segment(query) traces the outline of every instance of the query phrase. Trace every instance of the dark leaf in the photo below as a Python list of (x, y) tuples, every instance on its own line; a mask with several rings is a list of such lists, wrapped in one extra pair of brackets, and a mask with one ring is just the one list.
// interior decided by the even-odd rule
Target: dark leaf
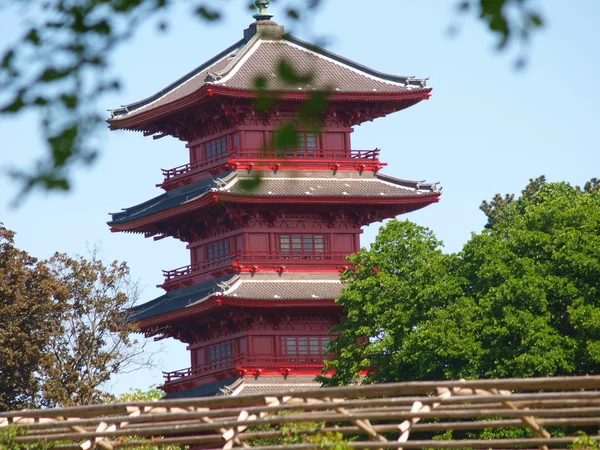
[(297, 147), (298, 141), (298, 136), (297, 131), (293, 123), (287, 123), (282, 125), (276, 130), (275, 135), (275, 144), (276, 148), (281, 149), (292, 149)]
[(543, 22), (544, 23), (542, 18), (539, 14), (535, 13), (529, 13), (529, 18), (530, 22), (539, 27), (543, 26)]
[(14, 58), (14, 50), (10, 49), (3, 55), (2, 60), (0, 64), (0, 67), (5, 68), (9, 68)]
[(49, 138), (48, 142), (52, 150), (53, 166), (56, 167), (63, 167), (67, 161), (74, 153), (74, 147), (78, 134), (78, 125), (75, 124), (63, 130), (57, 135)]
[(39, 45), (41, 41), (40, 40), (39, 35), (37, 29), (33, 28), (32, 28), (25, 37), (25, 41), (26, 40), (30, 42), (35, 46)]
[(36, 105), (40, 106), (44, 106), (48, 104), (48, 100), (44, 97), (42, 97), (40, 96), (35, 99), (33, 103)]
[(221, 15), (218, 11), (209, 9), (205, 6), (201, 6), (196, 9), (195, 13), (205, 20), (212, 22), (213, 22), (220, 19)]
[(75, 94), (62, 94), (60, 98), (63, 104), (64, 104), (67, 109), (74, 109), (77, 107), (78, 101), (79, 100), (77, 95)]
[(302, 75), (297, 72), (296, 71), (293, 66), (284, 60), (280, 60), (278, 66), (278, 73), (281, 78), (285, 83), (290, 85), (303, 84), (310, 83), (314, 77), (310, 74)]
[(19, 111), (24, 108), (26, 104), (23, 99), (23, 93), (19, 92), (12, 102), (8, 105), (4, 107), (0, 111), (2, 113), (15, 113)]
[(249, 178), (245, 178), (238, 181), (238, 185), (242, 191), (251, 191), (255, 189), (259, 186), (261, 182), (261, 177), (257, 174)]
[(97, 33), (103, 35), (108, 35), (111, 33), (112, 29), (111, 25), (105, 20), (102, 20), (89, 27), (89, 30)]
[(50, 82), (61, 79), (65, 78), (70, 75), (73, 71), (73, 69), (64, 69), (60, 70), (55, 68), (48, 68), (39, 76), (39, 81), (46, 82)]
[(289, 8), (286, 13), (287, 17), (292, 19), (294, 20), (298, 20), (300, 19), (300, 15), (298, 11), (295, 9)]

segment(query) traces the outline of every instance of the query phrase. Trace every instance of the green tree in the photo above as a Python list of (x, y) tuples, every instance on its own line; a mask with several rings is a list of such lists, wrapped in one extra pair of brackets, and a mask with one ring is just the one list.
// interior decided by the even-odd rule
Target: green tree
[[(111, 54), (147, 21), (156, 21), (160, 30), (167, 29), (169, 22), (168, 10), (176, 0), (118, 0), (114, 1), (82, 0), (75, 1), (39, 0), (20, 2), (11, 2), (23, 10), (21, 16), (26, 18), (23, 35), (15, 37), (0, 57), (0, 88), (5, 95), (0, 100), (0, 116), (32, 111), (39, 115), (40, 128), (46, 141), (46, 153), (33, 167), (12, 171), (26, 193), (34, 187), (68, 190), (71, 170), (80, 166), (92, 164), (99, 151), (99, 146), (94, 145), (93, 133), (104, 123), (105, 115), (98, 103), (104, 93), (120, 89), (119, 77), (110, 70)], [(454, 0), (460, 12), (483, 22), (492, 34), (498, 38), (498, 49), (505, 49), (513, 42), (526, 43), (531, 33), (543, 26), (542, 15), (533, 0)], [(219, 2), (197, 0), (190, 2), (191, 10), (204, 22), (218, 21), (224, 14), (227, 7)], [(323, 0), (292, 0), (281, 12), (290, 20), (301, 21), (321, 4)], [(246, 0), (242, 2), (253, 9), (255, 1)]]
[(345, 272), (344, 280), (349, 284), (339, 300), (346, 308), (347, 318), (335, 329), (340, 335), (332, 342), (332, 349), (337, 355), (327, 366), (337, 371), (328, 384), (345, 384), (356, 378), (360, 371), (368, 372), (366, 382), (427, 379), (573, 375), (598, 373), (600, 365), (600, 196), (594, 180), (583, 189), (563, 183), (548, 183), (541, 177), (531, 181), (519, 199), (495, 205), (493, 218), (484, 232), (472, 236), (459, 254), (442, 254), (441, 245), (428, 230), (408, 222), (392, 221), (385, 226), (371, 248), (351, 257), (357, 270)]
[(111, 397), (103, 389), (106, 382), (115, 374), (151, 365), (152, 354), (143, 354), (143, 345), (131, 336), (136, 327), (126, 321), (122, 311), (137, 299), (137, 285), (131, 281), (127, 264), (115, 262), (107, 266), (94, 255), (90, 258), (73, 258), (57, 253), (49, 261), (39, 261), (14, 246), (14, 232), (0, 227), (0, 411), (30, 407), (68, 406), (103, 402)]

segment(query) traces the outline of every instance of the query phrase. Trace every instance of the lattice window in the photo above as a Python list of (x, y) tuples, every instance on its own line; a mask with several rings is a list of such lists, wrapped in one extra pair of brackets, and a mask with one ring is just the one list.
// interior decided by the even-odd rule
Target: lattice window
[(205, 143), (205, 147), (206, 159), (208, 161), (220, 158), (225, 156), (227, 152), (227, 137), (222, 137)]
[(234, 342), (230, 341), (225, 342), (213, 345), (208, 348), (208, 361), (211, 368), (216, 368), (225, 366), (231, 364), (233, 361), (233, 343)]
[(206, 260), (209, 265), (215, 265), (221, 263), (228, 262), (230, 259), (230, 239), (225, 239), (206, 245)]
[(310, 337), (282, 337), (282, 346), (283, 352), (286, 356), (288, 362), (322, 362), (326, 352), (326, 346), (333, 338), (329, 336), (312, 336)]
[(289, 235), (279, 235), (279, 248), (283, 258), (286, 259), (322, 259), (322, 255), (327, 251), (327, 236), (322, 235), (304, 234), (297, 234)]
[(314, 133), (309, 133), (301, 132), (297, 133), (297, 137), (298, 143), (296, 149), (286, 149), (286, 157), (293, 158), (314, 158), (318, 147), (318, 136)]

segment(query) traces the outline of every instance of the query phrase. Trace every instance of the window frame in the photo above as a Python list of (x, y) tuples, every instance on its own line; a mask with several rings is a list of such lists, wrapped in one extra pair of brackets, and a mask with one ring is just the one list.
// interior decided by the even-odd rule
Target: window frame
[(285, 148), (285, 154), (287, 158), (312, 158), (316, 157), (317, 152), (320, 148), (319, 145), (319, 134), (311, 132), (297, 132), (297, 145), (293, 148)]
[(211, 266), (229, 262), (231, 259), (231, 249), (232, 247), (230, 238), (226, 238), (206, 244), (204, 251), (205, 260), (207, 265)]
[(333, 340), (333, 336), (281, 336), (281, 347), (283, 355), (287, 362), (309, 363), (322, 363), (326, 357), (326, 345)]
[(211, 345), (207, 347), (205, 356), (206, 358), (207, 364), (211, 369), (224, 367), (231, 365), (234, 361), (234, 342), (230, 340)]
[(322, 259), (325, 254), (328, 250), (329, 243), (327, 234), (303, 233), (295, 233), (293, 234), (278, 234), (277, 239), (278, 249), (283, 259), (313, 259), (317, 260)]
[(205, 160), (208, 161), (216, 160), (225, 157), (227, 154), (227, 136), (224, 136), (208, 141), (204, 143), (204, 150)]

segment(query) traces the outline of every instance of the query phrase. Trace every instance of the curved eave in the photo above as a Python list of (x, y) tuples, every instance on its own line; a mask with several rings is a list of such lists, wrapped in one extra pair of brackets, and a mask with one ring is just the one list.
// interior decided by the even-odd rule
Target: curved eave
[(117, 223), (109, 222), (112, 232), (135, 231), (142, 227), (198, 210), (210, 204), (220, 201), (244, 204), (324, 204), (347, 205), (365, 204), (370, 205), (414, 205), (417, 209), (439, 201), (442, 191), (437, 191), (417, 196), (401, 197), (361, 197), (339, 196), (324, 197), (274, 196), (258, 196), (254, 197), (234, 194), (224, 194), (213, 192), (194, 201), (158, 212), (154, 214), (127, 222)]
[(341, 309), (342, 305), (336, 302), (335, 299), (297, 299), (261, 300), (245, 298), (231, 297), (220, 295), (214, 295), (201, 303), (196, 305), (144, 319), (135, 322), (141, 331), (145, 329), (163, 325), (166, 325), (201, 316), (209, 312), (225, 306), (252, 308), (327, 308)]
[[(125, 117), (121, 119), (117, 116), (107, 121), (111, 130), (123, 129), (132, 130), (140, 130), (149, 123), (189, 108), (206, 99), (215, 96), (221, 96), (233, 98), (257, 99), (257, 91), (230, 88), (216, 85), (206, 85), (191, 94), (159, 108), (141, 112), (129, 118)], [(355, 101), (380, 102), (394, 101), (401, 102), (412, 102), (417, 103), (430, 97), (431, 87), (419, 88), (415, 92), (397, 93), (384, 92), (380, 93), (370, 92), (328, 92), (328, 101), (332, 102)], [(281, 100), (288, 101), (303, 101), (309, 99), (312, 92), (284, 91), (270, 91), (267, 93)]]

